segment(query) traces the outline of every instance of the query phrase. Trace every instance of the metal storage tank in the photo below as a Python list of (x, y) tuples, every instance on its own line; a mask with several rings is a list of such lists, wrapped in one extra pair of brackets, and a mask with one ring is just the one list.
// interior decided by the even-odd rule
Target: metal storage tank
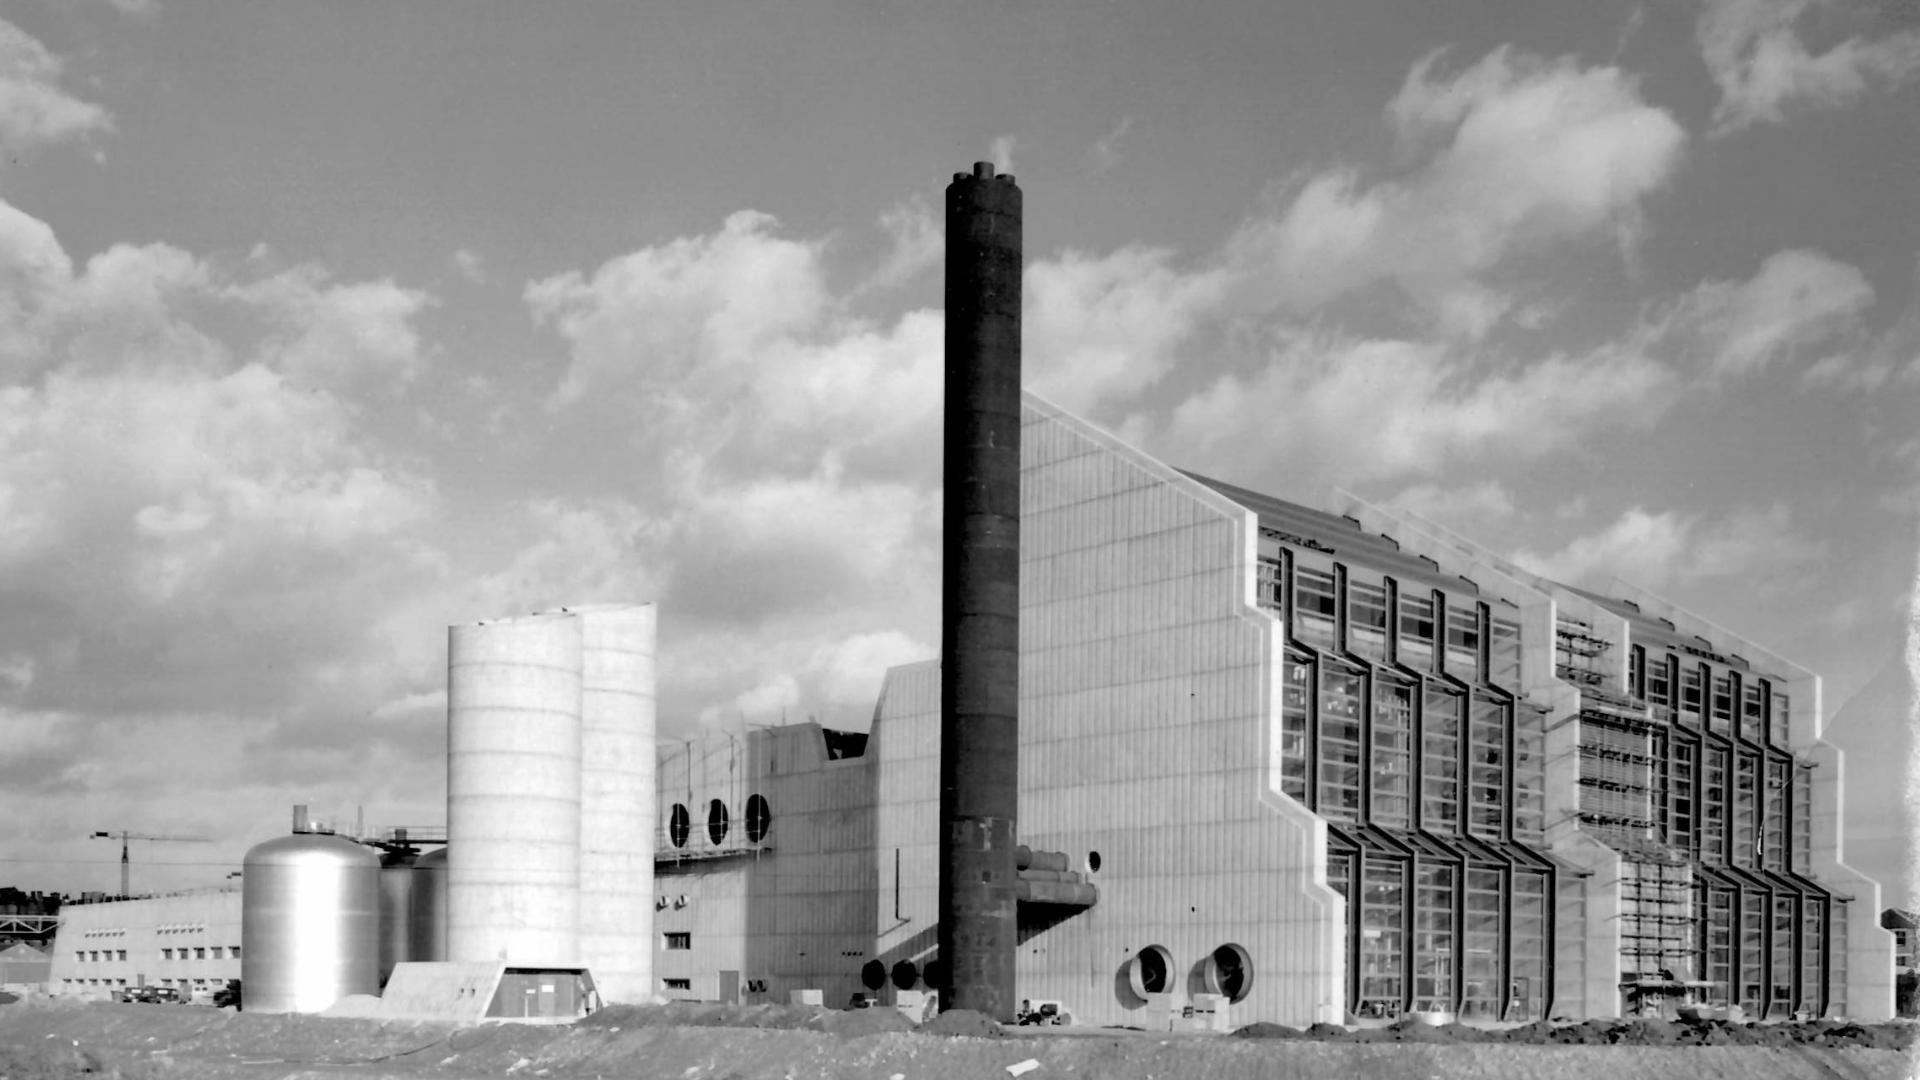
[(640, 1003), (653, 1000), (653, 894), (656, 607), (650, 604), (568, 608), (581, 619), (583, 639), (580, 906), (580, 960), (592, 969), (596, 986), (605, 1002)]
[(379, 988), (380, 858), (362, 845), (330, 834), (293, 834), (257, 844), (245, 855), (242, 885), (242, 976), (245, 1010), (268, 1013), (319, 1012), (349, 994), (376, 994)]
[(447, 960), (456, 962), (507, 961), (516, 965), (577, 966), (579, 912), (582, 640), (580, 619), (564, 614), (549, 614), (452, 627), (449, 635)]
[(378, 978), (383, 988), (396, 964), (412, 960), (410, 927), (411, 895), (415, 885), (414, 852), (390, 854), (382, 859), (378, 877), (379, 891)]
[(410, 960), (440, 962), (448, 959), (446, 943), (448, 849), (443, 847), (419, 856), (413, 866), (413, 880), (409, 897), (408, 935)]

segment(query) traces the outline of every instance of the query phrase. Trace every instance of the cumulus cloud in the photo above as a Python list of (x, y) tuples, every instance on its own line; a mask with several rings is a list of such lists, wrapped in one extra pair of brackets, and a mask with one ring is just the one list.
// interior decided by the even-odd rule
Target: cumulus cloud
[(1676, 304), (1661, 321), (1660, 335), (1701, 356), (1711, 374), (1722, 376), (1749, 375), (1845, 331), (1874, 300), (1874, 290), (1858, 269), (1811, 250), (1780, 251), (1769, 257), (1753, 278), (1744, 282), (1706, 282), (1696, 288)]
[(36, 39), (6, 20), (0, 20), (0, 148), (15, 151), (104, 131), (111, 127), (111, 118), (103, 108), (70, 95), (58, 85), (65, 63)]
[(461, 248), (455, 251), (450, 258), (455, 268), (463, 277), (476, 284), (486, 281), (486, 266), (484, 257), (471, 249)]
[[(672, 699), (694, 717), (737, 712), (764, 723), (785, 707), (812, 709), (839, 693), (845, 681), (817, 659), (851, 636), (911, 632), (937, 603), (937, 420), (940, 391), (940, 315), (912, 310), (886, 326), (850, 314), (848, 300), (876, 280), (872, 275), (839, 294), (827, 282), (821, 240), (788, 238), (769, 216), (733, 214), (713, 234), (674, 240), (613, 258), (591, 272), (573, 271), (529, 284), (528, 309), (566, 343), (568, 367), (549, 406), (557, 421), (591, 439), (602, 433), (627, 445), (635, 462), (620, 501), (649, 508), (625, 532), (629, 561), (649, 568), (675, 633), (661, 648), (680, 681)], [(910, 207), (879, 270), (884, 277), (927, 257), (927, 230)]]
[(1376, 282), (1395, 282), (1448, 332), (1477, 338), (1507, 314), (1513, 299), (1488, 277), (1500, 265), (1554, 243), (1601, 233), (1629, 238), (1638, 226), (1640, 203), (1668, 180), (1681, 158), (1685, 133), (1669, 114), (1644, 102), (1632, 77), (1615, 67), (1582, 68), (1572, 59), (1545, 60), (1501, 48), (1456, 75), (1440, 75), (1438, 52), (1417, 63), (1387, 111), (1403, 157), (1413, 163), (1405, 177), (1368, 184), (1356, 170), (1332, 170), (1305, 178), (1281, 213), (1248, 221), (1230, 246), (1230, 261), (1245, 268), (1266, 304), (1306, 311)]
[(1559, 355), (1512, 369), (1488, 370), (1470, 354), (1432, 343), (1295, 334), (1252, 376), (1229, 373), (1178, 406), (1161, 438), (1177, 460), (1246, 474), (1280, 461), (1288, 472), (1339, 483), (1436, 474), (1457, 461), (1487, 456), (1534, 457), (1565, 448), (1603, 427), (1650, 423), (1659, 416), (1673, 377), (1665, 367), (1635, 352), (1607, 350), (1584, 356)]
[(1890, 88), (1911, 81), (1920, 70), (1920, 30), (1904, 29), (1875, 38), (1854, 35), (1820, 52), (1813, 52), (1799, 34), (1801, 27), (1846, 6), (1843, 0), (1708, 0), (1695, 28), (1703, 58), (1722, 95), (1714, 114), (1714, 134), (1726, 134), (1762, 122), (1781, 122), (1792, 112), (1841, 107), (1877, 88)]
[(336, 388), (366, 385), (398, 386), (411, 382), (423, 364), (420, 338), (413, 325), (414, 318), (433, 302), (427, 293), (398, 286), (390, 280), (332, 284), (318, 267), (300, 267), (229, 289), (228, 295), (244, 302), (270, 321), (273, 330), (264, 347), (276, 368), (305, 384)]
[(1099, 258), (1071, 251), (1032, 263), (1025, 277), (1024, 350), (1030, 386), (1073, 412), (1093, 412), (1114, 401), (1129, 400), (1158, 381), (1176, 362), (1180, 346), (1192, 337), (1204, 321), (1222, 316), (1232, 278), (1223, 268), (1190, 271), (1177, 266), (1172, 253), (1164, 249), (1129, 246)]
[(1636, 505), (1600, 531), (1574, 539), (1557, 552), (1515, 552), (1514, 561), (1550, 578), (1573, 584), (1602, 587), (1613, 575), (1654, 590), (1719, 578), (1733, 578), (1790, 568), (1821, 558), (1824, 547), (1796, 533), (1787, 506), (1777, 503), (1765, 508), (1745, 508), (1716, 519), (1667, 511), (1652, 513)]

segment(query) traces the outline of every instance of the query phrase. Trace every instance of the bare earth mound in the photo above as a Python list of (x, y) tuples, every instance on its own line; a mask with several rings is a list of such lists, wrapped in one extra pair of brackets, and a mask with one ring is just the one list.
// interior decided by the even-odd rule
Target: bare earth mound
[[(1713, 1045), (1710, 1035), (1746, 1038), (1743, 1025), (1671, 1031), (1632, 1025), (1574, 1025), (1545, 1032), (1553, 1042), (1532, 1046), (1506, 1033), (1435, 1029), (1304, 1033), (1257, 1024), (1236, 1038), (1077, 1029), (1038, 1035), (950, 1012), (917, 1031), (893, 1029), (907, 1022), (891, 1009), (839, 1011), (809, 1007), (688, 1005), (607, 1009), (573, 1026), (488, 1025), (473, 1028), (341, 1018), (240, 1014), (186, 1006), (119, 1005), (55, 1006), (24, 1001), (0, 1008), (0, 1076), (12, 1080), (267, 1080), (353, 1077), (357, 1080), (464, 1080), (474, 1078), (662, 1077), (671, 1080), (827, 1080), (831, 1078), (1005, 1078), (1008, 1067), (1032, 1060), (1027, 1080), (1064, 1076), (1144, 1080), (1148, 1077), (1301, 1078), (1336, 1076), (1396, 1080), (1550, 1076), (1557, 1080), (1775, 1080), (1793, 1077), (1907, 1078), (1916, 1074), (1910, 1052), (1885, 1045), (1911, 1039), (1914, 1025), (1803, 1025), (1813, 1036), (1776, 1045)], [(928, 1037), (945, 1026), (958, 1035), (998, 1034), (995, 1038)], [(1539, 1034), (1520, 1028), (1523, 1041)]]

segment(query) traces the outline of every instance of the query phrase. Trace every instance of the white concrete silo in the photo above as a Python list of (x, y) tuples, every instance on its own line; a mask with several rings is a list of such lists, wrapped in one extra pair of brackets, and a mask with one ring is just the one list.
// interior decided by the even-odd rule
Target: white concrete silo
[(579, 965), (582, 639), (580, 619), (552, 613), (449, 628), (447, 959), (458, 963), (503, 960), (519, 965), (564, 966)]
[(580, 945), (583, 962), (591, 967), (599, 992), (608, 1002), (641, 1003), (652, 1000), (655, 728), (655, 686), (656, 606), (648, 604), (595, 606), (569, 609), (580, 616), (583, 636), (580, 915)]

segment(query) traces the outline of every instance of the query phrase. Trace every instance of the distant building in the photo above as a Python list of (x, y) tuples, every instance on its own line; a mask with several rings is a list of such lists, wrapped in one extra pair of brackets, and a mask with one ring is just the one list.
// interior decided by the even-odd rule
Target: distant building
[(49, 955), (45, 951), (24, 943), (16, 943), (0, 949), (0, 988), (44, 987), (49, 979), (51, 961)]
[(1920, 929), (1920, 915), (1899, 909), (1887, 909), (1881, 915), (1881, 926), (1892, 933), (1894, 940), (1894, 966), (1897, 974), (1913, 974), (1915, 970), (1916, 931)]
[[(1823, 741), (1819, 677), (1658, 597), (1622, 585), (1606, 596), (1548, 581), (1437, 525), (1345, 498), (1323, 512), (1179, 471), (1029, 395), (1023, 431), (1019, 840), (1065, 857), (1062, 869), (1022, 873), (1017, 978), (1020, 997), (1061, 1001), (1082, 1024), (1145, 1024), (1205, 992), (1229, 998), (1234, 1022), (1308, 1023), (1428, 1012), (1504, 1020), (1662, 1013), (1683, 1000), (1741, 1006), (1751, 1018), (1893, 1014), (1893, 939), (1877, 925), (1879, 886), (1839, 861), (1842, 756)], [(669, 996), (784, 1002), (789, 990), (822, 989), (828, 1001), (922, 987), (936, 951), (940, 670), (933, 660), (889, 672), (865, 746), (811, 725), (662, 745), (657, 765), (656, 976)], [(1070, 878), (1098, 888), (1091, 907), (1038, 902), (1033, 884)]]
[(58, 994), (104, 999), (129, 986), (151, 985), (174, 987), (185, 996), (208, 993), (241, 976), (241, 890), (238, 884), (141, 898), (63, 906), (48, 979), (50, 991)]

